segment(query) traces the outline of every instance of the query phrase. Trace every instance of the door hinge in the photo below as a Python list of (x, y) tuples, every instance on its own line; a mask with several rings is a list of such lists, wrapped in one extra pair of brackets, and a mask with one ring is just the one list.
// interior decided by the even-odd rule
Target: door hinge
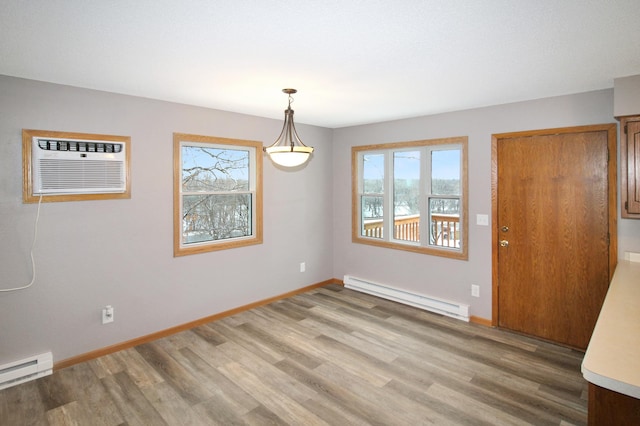
[(625, 210), (628, 210), (628, 201), (625, 201)]

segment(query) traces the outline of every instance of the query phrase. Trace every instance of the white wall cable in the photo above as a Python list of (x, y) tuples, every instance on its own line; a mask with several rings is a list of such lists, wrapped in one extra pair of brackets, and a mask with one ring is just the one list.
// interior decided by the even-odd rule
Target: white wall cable
[(34, 257), (34, 250), (36, 242), (37, 236), (39, 218), (40, 214), (40, 210), (42, 199), (42, 193), (39, 198), (36, 218), (34, 226), (34, 230), (33, 239), (31, 247), (30, 253), (32, 268), (32, 278), (31, 282), (23, 286), (19, 287), (12, 288), (6, 289), (0, 289), (0, 292), (8, 292), (20, 290), (28, 288), (34, 284), (36, 277), (36, 267)]

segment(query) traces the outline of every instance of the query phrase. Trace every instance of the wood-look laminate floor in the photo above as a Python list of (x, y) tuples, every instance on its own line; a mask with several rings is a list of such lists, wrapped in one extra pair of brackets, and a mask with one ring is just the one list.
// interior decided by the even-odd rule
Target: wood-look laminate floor
[(518, 335), (441, 316), (331, 285), (251, 310), (149, 343), (60, 370), (47, 377), (0, 391), (0, 425), (254, 425), (275, 424), (306, 425), (521, 425), (586, 425), (587, 386), (579, 371), (583, 353)]

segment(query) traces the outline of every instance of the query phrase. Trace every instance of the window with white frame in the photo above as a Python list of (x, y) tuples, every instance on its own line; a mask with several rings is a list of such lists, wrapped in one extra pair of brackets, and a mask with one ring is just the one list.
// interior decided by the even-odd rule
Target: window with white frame
[(262, 144), (259, 142), (175, 133), (174, 138), (174, 256), (179, 256), (262, 243)]
[(352, 195), (353, 199), (352, 236), (353, 242), (461, 259), (468, 259), (467, 248), (468, 224), (467, 215), (467, 137), (450, 138), (352, 147), (352, 165), (353, 169)]

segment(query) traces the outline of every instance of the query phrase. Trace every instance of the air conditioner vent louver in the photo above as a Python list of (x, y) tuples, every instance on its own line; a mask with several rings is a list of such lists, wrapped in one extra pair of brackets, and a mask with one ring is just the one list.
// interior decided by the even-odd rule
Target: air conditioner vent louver
[(54, 190), (68, 190), (69, 188), (84, 189), (105, 189), (118, 188), (122, 186), (123, 162), (109, 162), (98, 160), (86, 160), (82, 161), (72, 160), (48, 159), (40, 159), (40, 171), (42, 182), (41, 188), (43, 191)]
[(48, 194), (84, 194), (121, 193), (126, 191), (126, 156), (125, 143), (108, 141), (48, 138), (33, 137), (32, 144), (33, 184), (33, 195)]

